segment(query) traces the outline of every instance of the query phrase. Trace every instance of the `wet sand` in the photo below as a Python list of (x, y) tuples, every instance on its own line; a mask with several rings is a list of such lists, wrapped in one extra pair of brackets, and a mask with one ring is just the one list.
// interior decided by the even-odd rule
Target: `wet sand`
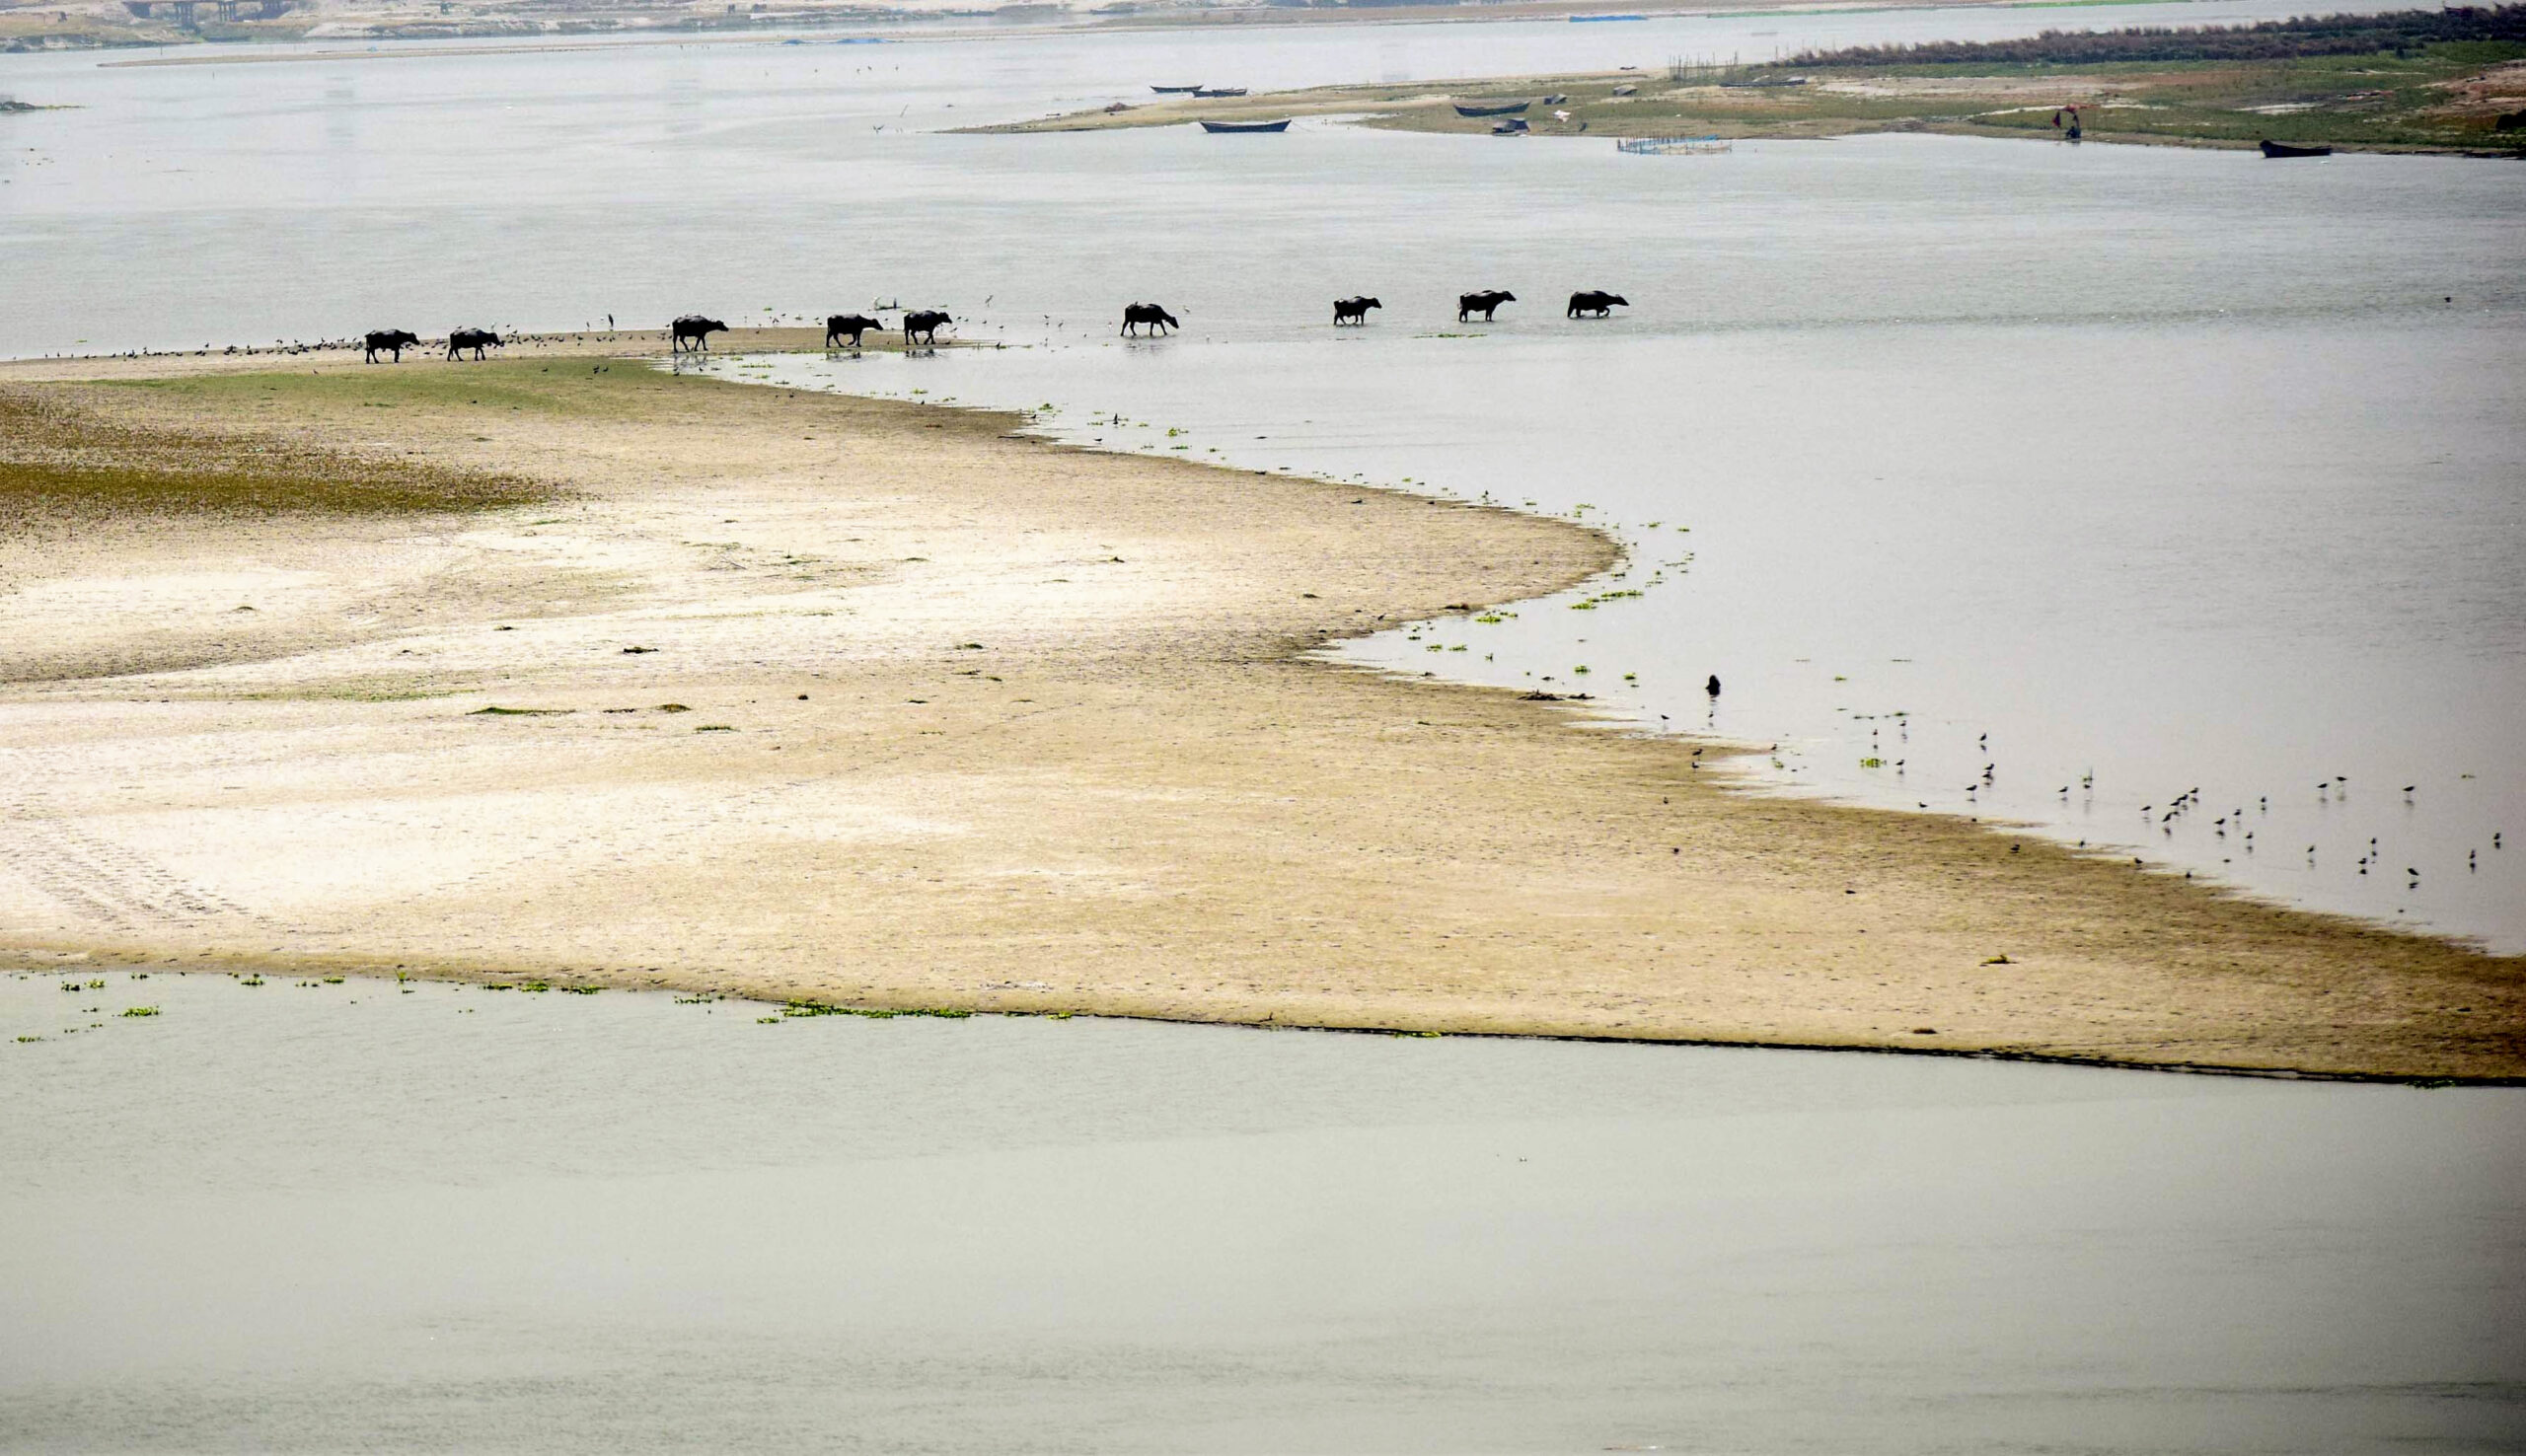
[[(2009, 1054), (2145, 1064), (2454, 1079), (2526, 1076), (2526, 1001), (2517, 959), (2279, 908), (1960, 820), (1749, 796), (1685, 742), (1576, 728), (1587, 708), (1309, 661), (1309, 647), (1388, 622), (1555, 590), (1608, 566), (1613, 544), (1572, 523), (1333, 484), (1069, 450), (1014, 435), (1015, 417), (666, 377), (624, 355), (656, 347), (633, 335), (557, 341), (496, 364), (366, 366), (338, 354), (0, 365), (0, 391), (122, 433), (191, 432), (190, 470), (280, 458), (307, 472), (429, 466), (447, 499), (316, 498), (287, 510), (125, 509), (64, 529), (51, 515), (0, 515), (0, 962), (245, 965), (704, 988), (869, 1005), (1092, 1012), (1191, 1020)], [(528, 497), (468, 496), (464, 481), (536, 482)], [(736, 338), (741, 347), (813, 346), (794, 331)]]

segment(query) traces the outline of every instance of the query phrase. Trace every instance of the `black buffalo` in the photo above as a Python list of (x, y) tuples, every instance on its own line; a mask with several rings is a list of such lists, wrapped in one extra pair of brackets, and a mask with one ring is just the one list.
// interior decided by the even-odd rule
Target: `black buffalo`
[(1497, 307), (1504, 303), (1516, 301), (1514, 293), (1500, 290), (1487, 290), (1459, 296), (1458, 322), (1466, 322), (1471, 314), (1480, 312), (1486, 322), (1492, 322)]
[(917, 335), (921, 341), (934, 344), (936, 328), (954, 323), (949, 315), (942, 311), (926, 311), (907, 313), (902, 324), (906, 345), (915, 342)]
[(1361, 296), (1336, 301), (1334, 305), (1334, 325), (1365, 325), (1367, 312), (1372, 309), (1381, 308), (1381, 302), (1374, 297)]
[(722, 322), (696, 315), (678, 317), (672, 324), (673, 351), (680, 352), (688, 350), (708, 351), (707, 337), (713, 331), (727, 331), (728, 326)]
[(1600, 319), (1608, 317), (1610, 308), (1616, 306), (1628, 307), (1627, 300), (1620, 295), (1597, 290), (1587, 290), (1573, 293), (1570, 298), (1566, 317), (1576, 319), (1586, 315)]
[(1133, 334), (1140, 326), (1147, 326), (1160, 334), (1173, 328), (1180, 328), (1179, 322), (1159, 305), (1133, 303), (1124, 309), (1122, 334)]
[(484, 347), (504, 347), (503, 341), (494, 330), (464, 328), (452, 331), (449, 337), (446, 357), (451, 360), (459, 359), (461, 351), (471, 349), (476, 360), (483, 360)]
[(860, 348), (862, 335), (868, 331), (883, 328), (882, 321), (872, 318), (854, 314), (830, 316), (827, 321), (825, 347), (829, 349), (836, 347), (837, 340), (847, 335), (851, 348)]
[(399, 364), (402, 348), (419, 345), (420, 338), (409, 330), (398, 330), (370, 331), (364, 335), (365, 362), (375, 363), (378, 351), (389, 351), (395, 360)]

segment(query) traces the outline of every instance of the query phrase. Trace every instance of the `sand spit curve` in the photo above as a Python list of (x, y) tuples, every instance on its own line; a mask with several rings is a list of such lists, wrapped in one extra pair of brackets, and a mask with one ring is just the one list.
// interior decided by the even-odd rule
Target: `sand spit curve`
[[(1015, 435), (1012, 416), (668, 377), (631, 358), (649, 338), (557, 340), (496, 364), (362, 366), (353, 353), (0, 365), (0, 393), (118, 431), (223, 438), (237, 458), (322, 459), (539, 485), (540, 493), (245, 511), (126, 508), (73, 524), (0, 509), (0, 963), (46, 969), (121, 964), (354, 970), (700, 989), (876, 1006), (1060, 1011), (1268, 1024), (1990, 1053), (2145, 1064), (2425, 1078), (2526, 1077), (2526, 1003), (2518, 959), (2271, 906), (1961, 821), (1754, 796), (1691, 766), (1691, 744), (1575, 728), (1573, 706), (1308, 661), (1308, 647), (1396, 620), (1545, 593), (1607, 567), (1613, 544), (1574, 524), (1349, 486), (1063, 448)], [(814, 346), (812, 334), (740, 334), (736, 346)], [(30, 451), (0, 446), (0, 485)]]

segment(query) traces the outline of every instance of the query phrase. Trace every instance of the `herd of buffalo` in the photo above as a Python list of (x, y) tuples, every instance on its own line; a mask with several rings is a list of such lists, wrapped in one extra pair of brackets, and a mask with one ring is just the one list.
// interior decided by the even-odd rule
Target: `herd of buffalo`
[[(860, 348), (863, 335), (887, 328), (881, 320), (859, 314), (832, 315), (826, 320), (825, 348)], [(679, 316), (670, 327), (673, 352), (706, 352), (708, 335), (730, 328), (724, 322), (697, 315)], [(1122, 334), (1137, 336), (1144, 328), (1159, 335), (1181, 325), (1163, 306), (1134, 302), (1124, 309)], [(422, 338), (407, 329), (369, 331), (364, 335), (365, 359), (373, 364), (383, 352), (400, 364), (403, 350), (420, 345)], [(1613, 307), (1629, 307), (1623, 296), (1596, 289), (1572, 293), (1565, 317), (1605, 319)], [(905, 313), (901, 326), (906, 344), (935, 343), (935, 329), (955, 322), (942, 311), (918, 310)], [(470, 349), (475, 360), (483, 359), (485, 347), (501, 347), (504, 341), (491, 329), (458, 328), (446, 337), (446, 358), (454, 360)], [(1490, 323), (1501, 305), (1517, 301), (1513, 293), (1503, 290), (1483, 290), (1458, 296), (1457, 322), (1467, 322), (1475, 313)], [(1359, 296), (1335, 301), (1333, 322), (1336, 326), (1365, 327), (1369, 310), (1383, 308), (1380, 299)]]

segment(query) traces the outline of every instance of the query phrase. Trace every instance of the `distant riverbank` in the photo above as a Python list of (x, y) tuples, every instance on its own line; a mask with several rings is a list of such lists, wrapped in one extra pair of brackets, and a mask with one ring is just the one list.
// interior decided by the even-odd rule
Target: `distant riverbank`
[[(2490, 39), (2400, 43), (2368, 53), (2307, 46), (2307, 54), (2201, 56), (2216, 45), (2170, 43), (2099, 47), (2103, 37), (2076, 33), (2035, 40), (1846, 52), (1769, 65), (1699, 65), (1679, 59), (1660, 69), (1311, 88), (1230, 98), (1173, 98), (976, 129), (1027, 133), (1338, 115), (1384, 129), (1480, 134), (1522, 126), (1532, 135), (1813, 139), (1892, 130), (2062, 140), (2075, 126), (2088, 141), (2247, 148), (2263, 140), (2353, 150), (2526, 155), (2526, 39), (2499, 38), (2526, 25), (2526, 15), (2512, 6)], [(2263, 36), (2263, 27), (2238, 32), (2126, 32), (2141, 40)], [(2160, 48), (2174, 58), (2081, 60), (2098, 49), (2138, 55)], [(2049, 45), (2071, 63), (2045, 59)]]

